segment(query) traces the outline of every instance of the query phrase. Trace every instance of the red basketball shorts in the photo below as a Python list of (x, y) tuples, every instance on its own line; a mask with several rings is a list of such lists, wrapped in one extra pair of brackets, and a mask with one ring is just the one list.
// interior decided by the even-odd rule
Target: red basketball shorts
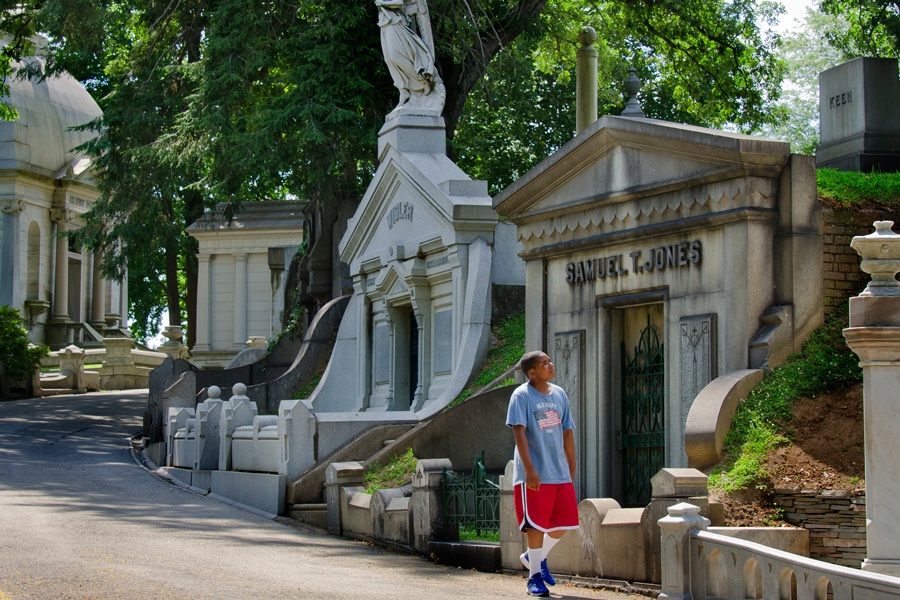
[(570, 483), (558, 484), (541, 484), (537, 490), (528, 489), (524, 482), (514, 486), (514, 497), (517, 522), (521, 531), (535, 529), (544, 532), (550, 532), (560, 530), (577, 529), (579, 525), (578, 511), (574, 485)]

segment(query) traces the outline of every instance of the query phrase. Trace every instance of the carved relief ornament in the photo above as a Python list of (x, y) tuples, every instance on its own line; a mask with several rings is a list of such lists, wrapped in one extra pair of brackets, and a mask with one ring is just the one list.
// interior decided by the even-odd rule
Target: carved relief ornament
[(25, 205), (24, 201), (20, 199), (4, 199), (0, 201), (0, 212), (7, 214), (13, 214), (15, 215), (20, 214), (24, 211)]

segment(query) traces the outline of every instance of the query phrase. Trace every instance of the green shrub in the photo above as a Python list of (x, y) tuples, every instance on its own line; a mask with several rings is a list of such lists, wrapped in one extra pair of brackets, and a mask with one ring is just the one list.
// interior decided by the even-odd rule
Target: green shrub
[(6, 374), (9, 381), (25, 381), (39, 368), (42, 357), (49, 356), (49, 348), (45, 346), (31, 346), (26, 331), (21, 324), (21, 320), (18, 310), (4, 304), (0, 309), (0, 360), (6, 364)]
[[(482, 371), (470, 385), (461, 392), (459, 396), (450, 403), (449, 407), (455, 406), (467, 399), (476, 391), (487, 385), (499, 377), (510, 367), (516, 364), (525, 352), (525, 314), (521, 313), (507, 318), (498, 325), (494, 332), (497, 341), (489, 350)], [(507, 378), (504, 382), (508, 381), (513, 384), (514, 380)]]
[(365, 492), (370, 494), (379, 489), (387, 489), (401, 487), (412, 482), (418, 460), (410, 447), (405, 454), (395, 457), (389, 464), (382, 466), (372, 466), (364, 475)]
[(710, 484), (726, 491), (732, 491), (753, 485), (766, 476), (761, 466), (766, 454), (772, 449), (789, 441), (783, 434), (788, 428), (794, 402), (800, 398), (813, 397), (822, 392), (842, 389), (862, 379), (862, 373), (856, 356), (845, 343), (842, 332), (847, 325), (847, 308), (827, 317), (824, 324), (814, 332), (798, 354), (793, 355), (782, 365), (771, 372), (750, 394), (747, 399), (738, 406), (731, 429), (726, 436), (724, 448), (726, 459), (710, 476)]

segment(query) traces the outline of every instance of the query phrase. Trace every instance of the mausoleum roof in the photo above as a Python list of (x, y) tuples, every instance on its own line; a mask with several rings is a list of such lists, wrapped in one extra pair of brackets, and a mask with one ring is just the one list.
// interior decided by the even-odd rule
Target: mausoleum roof
[[(2, 100), (18, 110), (18, 118), (11, 122), (0, 121), (0, 170), (19, 170), (55, 178), (79, 177), (88, 164), (84, 152), (75, 152), (74, 148), (94, 137), (95, 133), (91, 131), (73, 131), (72, 128), (83, 125), (101, 116), (102, 112), (96, 102), (80, 83), (66, 72), (40, 81), (10, 77), (8, 81), (10, 88), (10, 95)], [(42, 60), (37, 57), (30, 57), (29, 61)]]

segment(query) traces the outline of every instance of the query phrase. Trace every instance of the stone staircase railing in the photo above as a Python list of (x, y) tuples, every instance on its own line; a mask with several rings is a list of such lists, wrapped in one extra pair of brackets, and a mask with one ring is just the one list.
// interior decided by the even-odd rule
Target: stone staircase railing
[(849, 600), (863, 598), (900, 598), (900, 578), (860, 570), (815, 560), (770, 548), (764, 545), (706, 531), (709, 520), (699, 515), (699, 507), (687, 503), (681, 503), (668, 508), (668, 516), (660, 520), (662, 559), (662, 591), (658, 598), (686, 599), (727, 598), (779, 600)]

